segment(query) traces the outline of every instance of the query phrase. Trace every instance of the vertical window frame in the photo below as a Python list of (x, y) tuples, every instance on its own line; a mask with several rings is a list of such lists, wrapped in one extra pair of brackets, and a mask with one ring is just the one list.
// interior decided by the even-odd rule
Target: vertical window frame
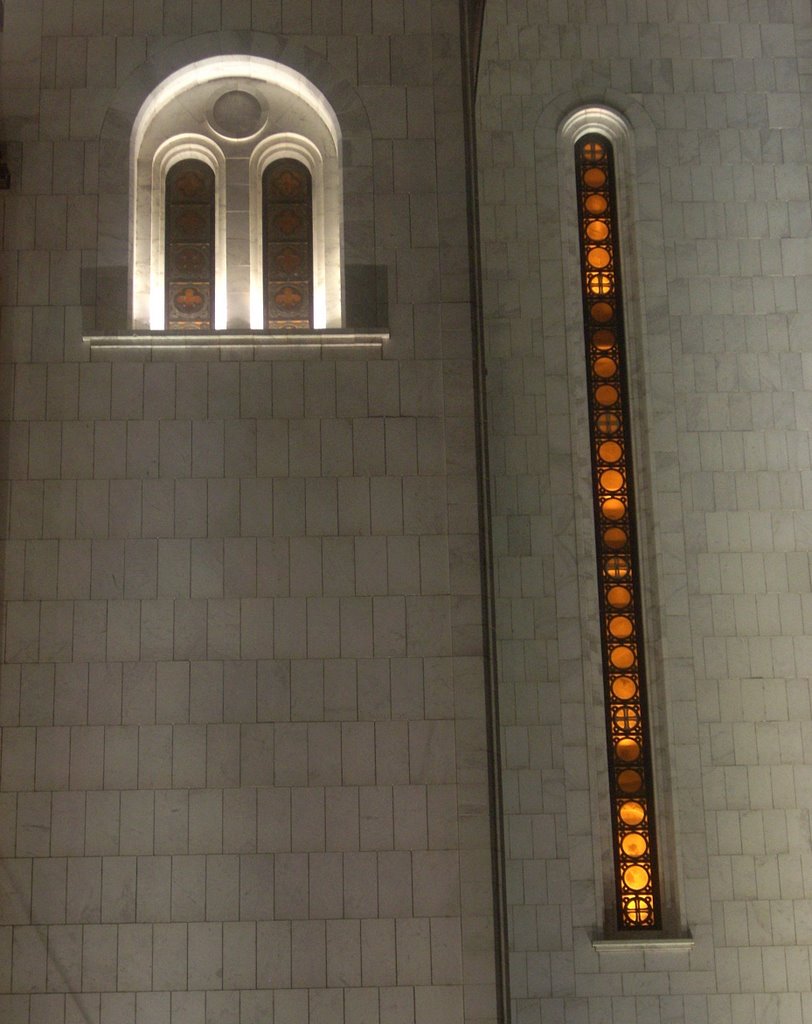
[[(288, 156), (276, 158), (265, 166), (261, 178), (262, 210), (262, 251), (263, 317), (264, 329), (271, 331), (304, 328), (312, 329), (314, 321), (314, 268), (313, 235), (314, 206), (313, 201), (313, 178), (308, 167), (300, 160)], [(275, 197), (272, 193), (274, 173), (281, 170), (299, 174), (304, 182), (305, 194), (289, 198), (282, 195)], [(275, 223), (279, 216), (284, 216), (287, 207), (294, 217), (298, 211), (304, 222), (298, 237), (286, 242)], [(274, 253), (274, 248), (287, 244), (301, 259), (301, 263), (289, 271), (274, 269), (278, 264), (276, 257), (284, 254)], [(299, 293), (302, 307), (296, 310), (300, 315), (284, 316), (284, 307), (275, 300), (279, 292)]]
[(613, 142), (608, 134), (595, 130), (581, 134), (575, 142), (575, 183), (578, 209), (580, 289), (582, 300), (589, 411), (589, 431), (597, 570), (609, 792), (609, 812), (612, 832), (615, 926), (619, 932), (659, 931), (663, 924), (655, 793), (652, 763), (652, 733), (649, 719), (643, 607), (633, 457), (633, 432), (628, 383), (628, 367), (619, 218)]
[(144, 289), (135, 302), (148, 314), (147, 323), (136, 321), (134, 325), (156, 330), (166, 330), (166, 178), (172, 167), (183, 160), (196, 159), (208, 165), (215, 175), (214, 244), (214, 330), (226, 328), (228, 313), (227, 288), (227, 247), (228, 225), (226, 194), (226, 161), (222, 150), (214, 143), (202, 136), (183, 134), (167, 140), (158, 146), (152, 158), (149, 179), (139, 185), (147, 200), (133, 203), (133, 235), (146, 233), (145, 228), (149, 228), (149, 246), (135, 246), (133, 283)]
[[(164, 252), (164, 266), (165, 324), (168, 330), (188, 331), (213, 329), (217, 305), (216, 298), (216, 207), (217, 187), (216, 174), (207, 162), (193, 157), (187, 157), (172, 164), (164, 180), (165, 239)], [(179, 217), (178, 211), (186, 207), (206, 208), (207, 223), (194, 239), (184, 239), (179, 235), (176, 221)], [(173, 302), (174, 293), (185, 283), (188, 291), (204, 296), (203, 316), (197, 317), (191, 314), (187, 317), (177, 316), (172, 311), (178, 307)], [(208, 193), (198, 199), (172, 195), (176, 179), (185, 173), (189, 174), (195, 172), (202, 173)], [(173, 260), (173, 250), (185, 247), (193, 253), (197, 251), (205, 264), (194, 269), (204, 269), (206, 273), (192, 273), (192, 268), (186, 270)]]
[[(622, 107), (599, 101), (582, 103), (574, 96), (547, 107), (536, 130), (536, 155), (539, 167), (557, 166), (560, 234), (541, 234), (544, 258), (563, 258), (561, 287), (565, 305), (562, 327), (566, 341), (566, 376), (570, 398), (570, 447), (574, 487), (573, 527), (577, 556), (576, 571), (587, 734), (585, 746), (573, 736), (571, 743), (586, 759), (590, 821), (588, 827), (593, 856), (598, 934), (594, 944), (639, 942), (646, 948), (650, 943), (683, 941), (689, 933), (675, 820), (680, 811), (681, 792), (671, 777), (676, 754), (671, 748), (665, 675), (673, 668), (677, 679), (691, 666), (663, 645), (680, 623), (682, 611), (667, 604), (675, 586), (688, 583), (678, 551), (665, 560), (662, 515), (670, 515), (674, 489), (671, 476), (653, 475), (653, 460), (660, 452), (676, 456), (673, 405), (662, 406), (663, 397), (673, 394), (674, 380), (662, 347), (669, 344), (669, 326), (663, 304), (666, 287), (659, 172), (653, 158), (657, 132), (645, 109), (627, 97), (619, 96)], [(592, 131), (607, 136), (614, 148), (618, 216), (621, 226), (619, 249), (624, 270), (629, 393), (637, 495), (639, 555), (648, 675), (648, 699), (659, 852), (659, 883), (662, 913), (658, 930), (618, 930), (609, 801), (604, 691), (596, 601), (595, 536), (588, 429), (583, 317), (575, 177), (574, 146), (578, 139)], [(540, 180), (539, 210), (550, 209)]]

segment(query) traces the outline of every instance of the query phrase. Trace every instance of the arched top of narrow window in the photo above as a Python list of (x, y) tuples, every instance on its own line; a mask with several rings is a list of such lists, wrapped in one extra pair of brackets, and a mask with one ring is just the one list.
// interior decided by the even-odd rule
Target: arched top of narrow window
[(309, 171), (300, 161), (287, 158), (274, 161), (265, 169), (262, 179), (263, 213), (263, 256), (265, 327), (270, 330), (313, 327), (313, 223), (312, 179)]
[(165, 190), (166, 202), (165, 286), (166, 312), (165, 320), (167, 328), (173, 330), (196, 330), (211, 329), (214, 322), (214, 264), (215, 176), (213, 170), (201, 160), (187, 159), (174, 164), (167, 173)]

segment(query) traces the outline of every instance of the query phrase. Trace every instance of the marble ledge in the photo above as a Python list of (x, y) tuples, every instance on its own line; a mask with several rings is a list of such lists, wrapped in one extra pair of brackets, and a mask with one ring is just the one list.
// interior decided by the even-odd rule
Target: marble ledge
[(191, 331), (187, 332), (136, 330), (124, 332), (88, 333), (83, 336), (83, 341), (91, 349), (91, 356), (110, 358), (138, 353), (160, 358), (161, 353), (178, 354), (206, 353), (205, 359), (215, 357), (217, 352), (233, 350), (235, 357), (249, 349), (257, 359), (278, 356), (318, 357), (327, 353), (334, 354), (359, 355), (366, 358), (379, 354), (391, 335), (387, 329), (371, 329), (367, 330), (329, 328), (324, 329), (299, 329), (273, 332), (258, 330)]
[(676, 953), (683, 952), (687, 953), (692, 951), (695, 945), (694, 939), (689, 935), (676, 937), (659, 936), (624, 938), (611, 938), (593, 939), (592, 944), (593, 949), (599, 953), (613, 953), (634, 951)]

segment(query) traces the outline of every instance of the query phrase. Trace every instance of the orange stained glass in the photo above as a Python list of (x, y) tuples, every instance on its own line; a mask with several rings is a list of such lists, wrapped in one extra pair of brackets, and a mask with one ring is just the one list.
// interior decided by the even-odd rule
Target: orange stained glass
[(582, 284), (591, 432), (591, 444), (609, 771), (617, 926), (620, 930), (651, 930), (661, 926), (650, 745), (646, 720), (644, 655), (640, 609), (640, 594), (626, 377), (626, 361), (612, 144), (599, 134), (589, 134), (576, 143)]

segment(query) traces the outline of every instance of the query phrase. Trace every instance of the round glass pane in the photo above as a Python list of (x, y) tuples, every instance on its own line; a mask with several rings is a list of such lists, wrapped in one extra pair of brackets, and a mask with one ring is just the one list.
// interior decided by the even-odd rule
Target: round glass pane
[(606, 268), (611, 261), (611, 255), (608, 249), (601, 247), (597, 247), (590, 250), (587, 255), (587, 261), (590, 266), (598, 270)]
[(627, 676), (617, 676), (612, 683), (612, 694), (616, 699), (625, 701), (631, 699), (636, 695), (637, 689), (634, 680)]
[(599, 243), (605, 241), (609, 235), (609, 227), (606, 221), (602, 220), (592, 220), (587, 224), (586, 231), (586, 235), (590, 241)]
[(607, 406), (615, 404), (618, 400), (619, 394), (617, 389), (611, 385), (600, 385), (595, 392), (595, 399), (600, 405)]
[(606, 174), (602, 169), (595, 167), (587, 169), (583, 175), (584, 183), (590, 188), (600, 188), (606, 183)]
[(623, 501), (616, 498), (610, 498), (602, 502), (601, 511), (604, 517), (610, 520), (615, 521), (620, 520), (626, 514), (626, 507)]
[(606, 490), (610, 492), (614, 492), (622, 489), (625, 482), (625, 475), (619, 471), (614, 469), (610, 469), (601, 473), (600, 478), (600, 485)]
[(612, 293), (614, 289), (614, 279), (613, 275), (605, 273), (595, 273), (588, 276), (587, 283), (588, 291), (594, 295), (608, 295)]
[(642, 805), (635, 801), (625, 801), (620, 808), (620, 819), (627, 825), (631, 827), (635, 827), (641, 823), (645, 818), (645, 811)]
[(598, 454), (603, 461), (612, 463), (622, 459), (623, 451), (620, 445), (614, 441), (608, 441), (602, 443), (599, 447)]
[(613, 666), (618, 669), (623, 670), (631, 668), (635, 662), (635, 655), (633, 650), (626, 646), (618, 646), (611, 651), (610, 660)]
[[(639, 793), (642, 787), (642, 777), (638, 771), (630, 769), (626, 769), (619, 773), (617, 777), (617, 785), (624, 794), (630, 795)], [(642, 818), (637, 821), (628, 821), (627, 824), (637, 824)], [(640, 806), (636, 804), (630, 805), (625, 804), (622, 806)]]
[(635, 705), (628, 705), (624, 704), (616, 708), (612, 716), (614, 725), (619, 729), (625, 732), (631, 732), (638, 726), (639, 719)]
[(612, 330), (605, 328), (599, 328), (592, 333), (591, 340), (592, 345), (600, 350), (604, 351), (612, 347), (615, 342), (615, 335)]
[(615, 743), (615, 753), (618, 758), (623, 761), (628, 762), (636, 761), (640, 755), (640, 747), (637, 741), (631, 738), (626, 737), (619, 740)]
[(617, 609), (621, 609), (627, 607), (631, 602), (631, 593), (628, 588), (621, 586), (614, 586), (609, 589), (607, 593), (607, 601), (612, 608)]
[(626, 616), (621, 615), (612, 617), (609, 623), (609, 631), (611, 635), (617, 639), (625, 639), (632, 635), (634, 628), (632, 621)]
[(623, 901), (623, 907), (626, 917), (630, 923), (637, 924), (645, 924), (651, 920), (652, 916), (652, 910), (650, 902), (642, 897), (635, 896)]
[(608, 207), (608, 201), (605, 196), (598, 194), (587, 195), (584, 204), (587, 212), (596, 216), (605, 213)]
[(627, 536), (625, 531), (618, 527), (611, 527), (603, 532), (603, 542), (609, 549), (617, 550), (625, 546), (627, 541)]
[(590, 310), (592, 318), (599, 323), (605, 323), (611, 320), (614, 314), (614, 306), (607, 302), (597, 302), (592, 305)]
[(612, 434), (618, 432), (620, 425), (620, 421), (618, 416), (613, 413), (600, 413), (596, 420), (597, 430), (604, 434)]
[(649, 872), (643, 867), (639, 865), (633, 865), (626, 869), (623, 876), (625, 884), (632, 890), (638, 891), (647, 887), (649, 883)]
[(602, 356), (595, 360), (593, 364), (593, 370), (598, 377), (605, 378), (612, 377), (617, 371), (617, 365), (614, 360), (607, 356)]
[(629, 833), (623, 837), (621, 844), (622, 849), (625, 854), (630, 857), (639, 858), (646, 852), (648, 845), (645, 837), (639, 833)]
[(605, 570), (606, 574), (609, 578), (614, 580), (626, 578), (629, 574), (630, 568), (628, 559), (615, 555), (607, 558), (605, 564)]

